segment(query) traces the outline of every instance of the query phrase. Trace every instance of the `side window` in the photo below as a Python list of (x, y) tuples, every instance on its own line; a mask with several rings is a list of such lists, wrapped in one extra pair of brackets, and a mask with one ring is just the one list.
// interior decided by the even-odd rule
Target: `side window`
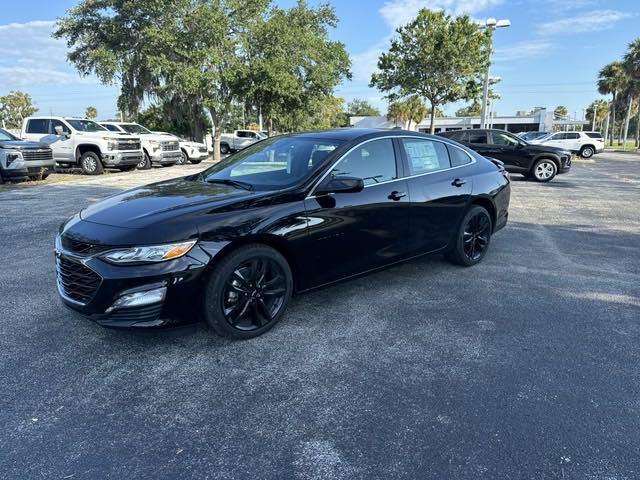
[(452, 168), (455, 167), (467, 164), (467, 163), (471, 163), (472, 159), (468, 154), (461, 149), (453, 146), (447, 145)]
[(581, 136), (577, 133), (566, 133), (565, 136), (566, 139), (569, 139), (574, 140), (579, 138)]
[(549, 140), (562, 140), (566, 138), (564, 133), (557, 133), (552, 136)]
[(465, 132), (463, 131), (458, 131), (447, 135), (447, 137), (451, 139), (452, 140), (459, 142), (463, 142), (464, 141), (463, 139)]
[(365, 185), (370, 185), (398, 178), (393, 144), (391, 139), (372, 140), (357, 147), (344, 157), (334, 168), (331, 173), (332, 178), (343, 176), (359, 177), (363, 179)]
[(115, 132), (119, 132), (119, 129), (115, 125), (107, 124), (102, 125), (109, 130)]
[(32, 119), (28, 121), (26, 133), (39, 134), (48, 134), (48, 125), (49, 121), (46, 119)]
[(241, 138), (245, 138), (249, 137), (248, 132), (244, 131), (238, 131), (237, 133), (237, 137)]
[(441, 170), (451, 167), (446, 147), (443, 143), (420, 139), (403, 138), (401, 141), (404, 147), (409, 165), (410, 175), (414, 175)]
[(487, 142), (486, 134), (483, 130), (482, 132), (468, 132), (469, 134), (469, 138), (466, 143), (477, 144), (486, 144)]
[(497, 132), (493, 131), (491, 133), (493, 144), (498, 145), (517, 146), (520, 142), (509, 135), (501, 132)]
[(52, 119), (50, 122), (50, 132), (48, 132), (54, 134), (56, 133), (55, 128), (58, 126), (62, 127), (63, 132), (68, 134), (70, 131), (68, 127), (62, 122), (61, 121), (56, 119)]

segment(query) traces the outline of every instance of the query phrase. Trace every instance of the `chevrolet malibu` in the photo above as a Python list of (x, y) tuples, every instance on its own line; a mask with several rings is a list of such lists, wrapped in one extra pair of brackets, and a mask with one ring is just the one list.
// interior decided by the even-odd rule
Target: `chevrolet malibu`
[(509, 176), (499, 161), (491, 160), (445, 138), (399, 130), (341, 129), (273, 137), (260, 141), (197, 174), (148, 185), (114, 195), (79, 212), (61, 226), (55, 243), (58, 291), (65, 305), (108, 327), (141, 327), (160, 326), (203, 318), (218, 334), (242, 338), (254, 337), (268, 331), (281, 318), (292, 295), (427, 254), (442, 253), (455, 264), (472, 267), (485, 257), (493, 234), (507, 223), (510, 194)]

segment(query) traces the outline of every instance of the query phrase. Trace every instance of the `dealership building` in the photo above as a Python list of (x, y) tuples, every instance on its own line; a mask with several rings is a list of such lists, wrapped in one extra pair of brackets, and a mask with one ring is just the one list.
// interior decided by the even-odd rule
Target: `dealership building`
[[(515, 133), (529, 131), (545, 131), (570, 130), (580, 129), (584, 125), (588, 125), (588, 122), (562, 119), (554, 119), (554, 114), (552, 110), (541, 108), (531, 113), (520, 112), (513, 116), (500, 116), (494, 115), (490, 117), (489, 124), (490, 128), (500, 129)], [(480, 128), (480, 116), (470, 116), (468, 117), (435, 117), (435, 132)], [(350, 126), (366, 128), (393, 128), (397, 126), (406, 128), (406, 124), (398, 124), (384, 116), (352, 116), (350, 120)], [(425, 118), (416, 125), (412, 124), (410, 129), (422, 132), (429, 132), (430, 126), (430, 118)]]

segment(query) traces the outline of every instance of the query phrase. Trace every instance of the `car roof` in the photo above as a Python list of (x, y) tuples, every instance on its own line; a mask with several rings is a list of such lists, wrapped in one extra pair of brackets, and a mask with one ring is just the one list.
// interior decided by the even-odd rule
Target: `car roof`
[(347, 141), (352, 141), (367, 137), (386, 136), (404, 136), (408, 135), (415, 136), (422, 136), (429, 139), (430, 135), (419, 132), (397, 129), (365, 128), (351, 128), (350, 127), (333, 129), (308, 131), (290, 134), (292, 136), (306, 138), (320, 138)]

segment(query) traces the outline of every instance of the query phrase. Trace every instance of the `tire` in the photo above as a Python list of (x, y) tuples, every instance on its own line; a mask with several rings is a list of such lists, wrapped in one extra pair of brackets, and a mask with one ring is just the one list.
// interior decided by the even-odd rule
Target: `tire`
[(220, 146), (220, 153), (224, 155), (228, 154), (230, 151), (229, 145), (225, 143), (221, 143)]
[(142, 170), (147, 170), (151, 169), (152, 163), (149, 156), (146, 151), (144, 151), (143, 158), (137, 165), (137, 169)]
[(48, 173), (43, 174), (41, 176), (41, 180), (43, 180), (43, 181), (47, 179), (48, 178), (50, 174)]
[(210, 274), (205, 289), (203, 312), (206, 322), (218, 335), (244, 339), (259, 336), (273, 327), (279, 320), (286, 309), (293, 291), (293, 279), (291, 270), (285, 258), (273, 248), (258, 243), (240, 247), (221, 259)]
[(593, 156), (595, 152), (593, 147), (589, 145), (587, 145), (582, 147), (579, 153), (579, 155), (583, 158), (587, 159), (592, 157)]
[(198, 164), (202, 162), (204, 160), (202, 159), (193, 159), (195, 160), (190, 160), (190, 163), (193, 164)]
[(181, 151), (180, 161), (179, 159), (176, 165), (184, 165), (188, 163), (189, 159), (187, 154), (183, 151)]
[(463, 266), (472, 266), (480, 262), (484, 257), (490, 246), (492, 229), (493, 229), (491, 216), (487, 210), (480, 206), (474, 205), (466, 214), (461, 223), (451, 248), (446, 255), (447, 259), (455, 264)]
[(80, 158), (80, 166), (82, 170), (85, 175), (98, 175), (103, 173), (103, 167), (100, 159), (97, 154), (91, 151), (87, 151)]
[(544, 158), (537, 161), (532, 168), (531, 172), (531, 176), (538, 182), (545, 183), (550, 181), (556, 176), (557, 172), (557, 166), (553, 160)]

